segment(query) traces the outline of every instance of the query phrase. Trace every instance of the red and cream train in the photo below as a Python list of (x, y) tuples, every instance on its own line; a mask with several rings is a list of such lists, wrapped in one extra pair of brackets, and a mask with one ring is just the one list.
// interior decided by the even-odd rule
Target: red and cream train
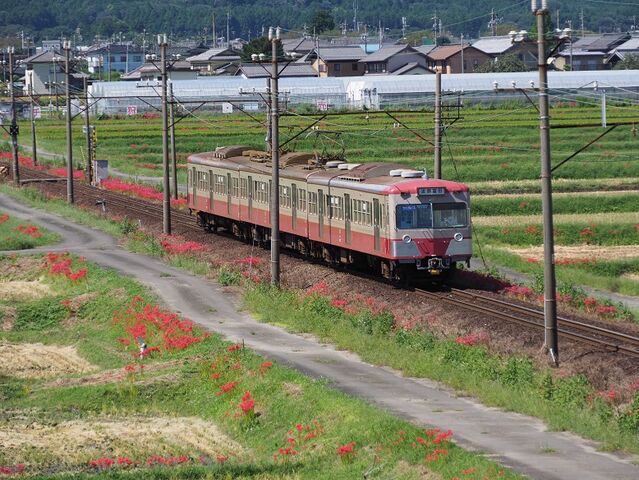
[[(413, 276), (418, 273), (440, 275), (452, 271), (458, 262), (469, 262), (472, 253), (468, 187), (463, 184), (426, 178), (423, 172), (409, 169), (397, 164), (379, 163), (354, 164), (336, 161), (321, 164), (312, 153), (287, 153), (280, 159), (280, 232), (282, 245), (307, 255), (334, 263), (358, 264), (391, 279)], [(199, 224), (208, 229), (226, 228), (240, 238), (264, 243), (270, 239), (270, 221), (269, 206), (271, 167), (269, 156), (248, 147), (232, 146), (189, 156), (187, 196), (190, 210), (197, 215)]]

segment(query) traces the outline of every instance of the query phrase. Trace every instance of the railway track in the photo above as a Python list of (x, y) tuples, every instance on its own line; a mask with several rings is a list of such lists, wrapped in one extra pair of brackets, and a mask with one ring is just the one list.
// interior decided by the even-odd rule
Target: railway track
[[(544, 322), (544, 315), (542, 311), (494, 298), (487, 297), (457, 289), (452, 289), (448, 292), (432, 292), (421, 289), (415, 289), (415, 293), (421, 296), (436, 299), (480, 313), (484, 313), (503, 320), (541, 330), (545, 329)], [(639, 338), (623, 333), (564, 317), (558, 317), (558, 335), (563, 338), (598, 347), (611, 352), (618, 352), (639, 358)]]
[[(438, 300), (479, 313), (483, 313), (502, 320), (541, 330), (545, 329), (543, 321), (544, 317), (543, 312), (538, 310), (491, 297), (487, 297), (457, 289), (452, 289), (447, 292), (433, 292), (417, 288), (413, 291), (420, 296)], [(639, 358), (639, 338), (612, 330), (559, 316), (558, 321), (558, 335), (563, 338), (597, 347), (610, 352), (616, 352)], [(105, 202), (106, 212), (111, 205), (129, 212), (132, 218), (156, 219), (156, 223), (162, 223), (162, 205), (148, 200), (126, 196), (119, 193), (98, 188), (76, 180), (74, 184), (74, 191), (99, 204)], [(194, 218), (186, 212), (172, 208), (171, 213), (172, 224), (178, 226), (187, 231), (201, 231)], [(45, 172), (23, 168), (31, 179), (40, 180), (60, 179)], [(62, 190), (66, 184), (61, 180)]]

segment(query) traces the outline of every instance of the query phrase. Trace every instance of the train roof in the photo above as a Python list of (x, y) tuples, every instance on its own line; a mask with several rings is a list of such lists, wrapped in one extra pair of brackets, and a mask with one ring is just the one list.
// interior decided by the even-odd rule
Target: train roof
[[(304, 152), (292, 152), (280, 156), (280, 178), (299, 180), (311, 184), (324, 185), (374, 193), (388, 194), (417, 193), (417, 188), (432, 187), (442, 187), (451, 192), (466, 192), (469, 188), (462, 183), (424, 178), (424, 172), (410, 169), (403, 165), (394, 163), (373, 162), (360, 164), (341, 161), (329, 161), (323, 164), (319, 162), (315, 154)], [(269, 153), (242, 146), (219, 147), (216, 151), (193, 154), (188, 157), (188, 163), (258, 174), (271, 175), (272, 169)]]

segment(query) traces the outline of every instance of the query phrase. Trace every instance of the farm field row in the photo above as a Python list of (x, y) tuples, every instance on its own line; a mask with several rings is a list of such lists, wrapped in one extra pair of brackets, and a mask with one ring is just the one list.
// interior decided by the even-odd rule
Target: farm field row
[[(524, 107), (520, 110), (486, 110), (470, 109), (447, 131), (444, 170), (445, 177), (467, 182), (535, 179), (538, 175), (538, 135), (536, 125), (536, 113), (532, 108)], [(332, 116), (320, 121), (318, 130), (302, 135), (290, 145), (293, 149), (333, 153), (344, 152), (349, 161), (394, 161), (414, 167), (431, 169), (432, 146), (387, 116), (362, 113), (355, 115)], [(161, 159), (160, 124), (158, 118), (142, 119), (94, 120), (98, 132), (99, 156), (110, 160), (115, 168), (132, 173), (153, 174)], [(247, 116), (227, 116), (187, 118), (177, 125), (177, 146), (181, 163), (189, 153), (211, 150), (220, 145), (245, 144), (262, 149), (264, 144), (264, 126)], [(619, 128), (556, 171), (557, 178), (592, 178), (639, 177), (639, 165), (634, 155), (637, 139), (630, 125)], [(566, 157), (602, 132), (600, 127), (553, 129), (553, 156), (556, 162)], [(43, 120), (39, 125), (42, 148), (59, 153), (65, 152), (65, 132), (63, 122)], [(398, 114), (398, 118), (410, 129), (432, 141), (432, 115), (425, 113)], [(587, 119), (597, 117), (598, 109), (590, 107), (562, 107), (553, 109), (553, 119), (567, 118), (575, 124), (589, 123)], [(283, 142), (318, 117), (290, 116), (283, 118), (281, 124)], [(610, 110), (608, 122), (639, 120), (636, 109), (621, 107)], [(83, 139), (79, 123), (74, 132), (77, 153), (83, 150)], [(524, 124), (512, 124), (512, 116), (521, 117)], [(29, 126), (25, 124), (23, 130), (27, 139)], [(490, 118), (498, 119), (492, 124)]]

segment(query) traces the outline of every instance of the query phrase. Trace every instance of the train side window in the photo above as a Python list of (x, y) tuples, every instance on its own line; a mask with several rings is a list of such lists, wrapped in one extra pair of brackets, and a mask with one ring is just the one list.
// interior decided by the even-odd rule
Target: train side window
[(226, 177), (223, 175), (217, 175), (217, 173), (214, 177), (214, 193), (220, 195), (226, 195), (227, 193)]
[(308, 202), (309, 214), (317, 215), (317, 211), (318, 207), (317, 202), (317, 193), (315, 192), (310, 192), (309, 190), (308, 195)]
[(188, 175), (187, 184), (188, 186), (192, 186), (193, 185), (193, 181), (192, 178), (193, 174), (191, 169), (188, 170)]
[(372, 203), (367, 201), (363, 201), (362, 204), (363, 219), (363, 223), (366, 225), (372, 225)]
[(298, 189), (298, 210), (304, 212), (306, 211), (306, 190), (302, 189)]
[(242, 178), (241, 180), (240, 178), (240, 197), (244, 199), (247, 198), (248, 191), (247, 193), (248, 184), (247, 179)]
[(256, 202), (263, 203), (269, 203), (268, 187), (266, 182), (254, 181), (254, 198)]
[(234, 176), (231, 180), (231, 195), (234, 197), (239, 197), (239, 178), (235, 177)]
[(282, 185), (279, 187), (280, 191), (280, 207), (283, 208), (291, 208), (291, 188), (288, 186), (282, 186)]

